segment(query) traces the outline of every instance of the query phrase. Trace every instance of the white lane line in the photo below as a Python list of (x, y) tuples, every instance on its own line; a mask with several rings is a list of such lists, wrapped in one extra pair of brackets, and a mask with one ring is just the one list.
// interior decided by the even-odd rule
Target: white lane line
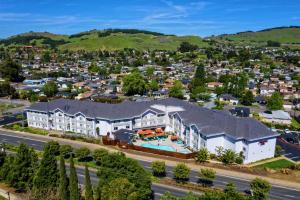
[(291, 155), (293, 153), (285, 153), (287, 154), (282, 154), (285, 156)]
[(295, 196), (286, 194), (285, 196), (284, 194), (284, 196), (292, 198), (296, 197)]
[(299, 156), (295, 156), (295, 157), (288, 158), (291, 159), (295, 159), (299, 158)]
[(155, 193), (155, 195), (160, 196), (164, 195), (161, 193)]

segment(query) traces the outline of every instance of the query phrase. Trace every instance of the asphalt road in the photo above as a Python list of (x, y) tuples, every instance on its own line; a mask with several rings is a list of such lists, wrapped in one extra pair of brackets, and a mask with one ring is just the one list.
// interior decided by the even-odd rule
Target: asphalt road
[(278, 139), (277, 140), (277, 144), (281, 146), (283, 150), (282, 155), (283, 155), (288, 158), (296, 162), (300, 161), (300, 145), (297, 149), (297, 147), (292, 145), (293, 144), (286, 143)]
[[(43, 141), (31, 139), (27, 137), (11, 135), (2, 131), (0, 133), (0, 142), (16, 145), (20, 144), (22, 142), (27, 144), (38, 150), (42, 150), (45, 142)], [(288, 200), (294, 200), (299, 199), (300, 194), (300, 190), (279, 186), (273, 185), (269, 197), (273, 199)], [(216, 178), (214, 181), (214, 187), (219, 187), (224, 188), (225, 185), (230, 182), (235, 183), (239, 191), (249, 190), (249, 180), (239, 178), (235, 177), (226, 176), (217, 174)], [(175, 188), (169, 189), (171, 188), (164, 188), (160, 186), (153, 185), (152, 189), (153, 189), (155, 196), (156, 200), (162, 194), (167, 191), (169, 191), (176, 195), (182, 196), (187, 192), (184, 192)], [(197, 171), (191, 171), (190, 176), (190, 182), (198, 183)], [(150, 170), (151, 162), (139, 161), (145, 169)], [(167, 165), (167, 176), (172, 178), (172, 173), (173, 167)], [(97, 182), (96, 174), (91, 174), (92, 180)], [(79, 177), (83, 177), (84, 172), (79, 170)]]

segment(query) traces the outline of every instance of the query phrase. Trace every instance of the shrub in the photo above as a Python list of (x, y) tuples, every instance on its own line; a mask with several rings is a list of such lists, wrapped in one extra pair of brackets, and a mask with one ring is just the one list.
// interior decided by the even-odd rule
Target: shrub
[(236, 156), (235, 163), (239, 164), (243, 164), (243, 158), (240, 156), (238, 156), (237, 158)]
[(96, 163), (96, 165), (101, 165), (102, 163), (102, 161), (105, 157), (106, 156), (110, 155), (109, 154), (109, 152), (105, 149), (96, 149), (93, 153), (93, 158)]
[(69, 158), (73, 152), (73, 148), (69, 145), (61, 145), (60, 148), (60, 154), (65, 158)]
[(175, 180), (179, 182), (186, 182), (189, 178), (190, 170), (189, 166), (188, 168), (184, 163), (180, 163), (176, 165), (173, 170), (173, 175)]
[(209, 158), (209, 153), (207, 149), (206, 148), (202, 148), (198, 151), (197, 156), (197, 158), (196, 158), (198, 162), (202, 162), (200, 163), (206, 162)]
[(86, 161), (87, 157), (89, 156), (91, 152), (90, 151), (87, 147), (82, 147), (80, 148), (75, 151), (75, 155), (79, 161)]
[(233, 151), (229, 149), (226, 149), (221, 156), (221, 160), (224, 164), (228, 165), (226, 164), (231, 164), (235, 162), (236, 158), (236, 153)]
[(216, 172), (212, 169), (204, 168), (200, 170), (198, 175), (200, 179), (200, 180), (204, 186), (211, 185), (214, 179), (215, 179), (215, 176)]
[(51, 150), (48, 150), (56, 156), (58, 156), (60, 153), (60, 146), (58, 142), (54, 141), (51, 141), (47, 143), (49, 149)]
[(166, 174), (166, 167), (165, 162), (161, 161), (156, 161), (152, 162), (151, 166), (153, 175), (156, 176), (165, 176)]

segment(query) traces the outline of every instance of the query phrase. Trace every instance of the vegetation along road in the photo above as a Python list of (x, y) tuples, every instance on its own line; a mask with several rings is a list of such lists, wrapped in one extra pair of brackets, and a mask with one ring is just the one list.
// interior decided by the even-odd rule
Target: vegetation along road
[[(32, 139), (28, 137), (13, 135), (8, 132), (0, 131), (0, 141), (5, 143), (14, 145), (18, 145), (22, 142), (27, 144), (37, 150), (42, 150), (45, 143), (45, 141)], [(242, 192), (249, 189), (249, 180), (233, 177), (229, 176), (217, 175), (214, 182), (214, 186), (224, 188), (227, 183), (231, 182), (236, 184), (238, 190)], [(283, 200), (288, 199), (297, 199), (300, 195), (300, 190), (273, 185), (269, 197), (273, 199), (279, 199)], [(157, 197), (163, 191), (170, 191), (170, 189), (162, 188), (162, 186), (154, 185), (153, 189)], [(189, 182), (198, 183), (198, 172), (191, 170)], [(139, 161), (143, 167), (149, 170), (151, 169), (151, 162)], [(173, 177), (172, 174), (173, 167), (167, 166), (167, 177)], [(182, 195), (186, 192), (178, 191), (175, 187), (172, 192), (177, 195)]]

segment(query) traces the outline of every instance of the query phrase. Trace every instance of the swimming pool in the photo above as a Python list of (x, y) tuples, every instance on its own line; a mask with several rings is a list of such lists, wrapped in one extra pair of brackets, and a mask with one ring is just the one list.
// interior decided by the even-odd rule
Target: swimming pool
[(140, 145), (143, 147), (155, 149), (167, 151), (175, 152), (175, 149), (173, 147), (164, 145), (161, 145), (157, 146), (159, 145), (149, 144), (148, 143)]

